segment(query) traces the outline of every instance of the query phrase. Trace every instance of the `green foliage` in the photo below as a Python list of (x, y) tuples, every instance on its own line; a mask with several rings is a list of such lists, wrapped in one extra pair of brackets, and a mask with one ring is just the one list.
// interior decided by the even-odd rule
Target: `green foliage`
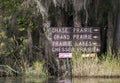
[[(37, 14), (36, 16), (36, 10), (34, 6), (36, 4), (32, 3), (30, 4), (33, 4), (29, 7), (24, 7), (23, 4), (24, 4), (23, 1), (17, 0), (2, 0), (2, 2), (0, 4), (0, 51), (0, 64), (5, 64), (9, 65), (13, 68), (21, 73), (23, 73), (29, 66), (34, 61), (30, 62), (32, 55), (33, 51), (32, 50), (30, 55), (29, 52), (29, 47), (28, 42), (29, 44), (28, 37), (27, 29), (30, 28), (31, 30), (30, 34), (32, 34), (33, 29), (34, 30), (38, 30), (42, 25), (42, 19), (40, 14)], [(34, 68), (38, 68), (36, 65)], [(40, 64), (39, 66), (41, 67)], [(42, 75), (42, 70), (41, 73)]]
[(2, 16), (6, 17), (9, 16), (14, 13), (15, 13), (18, 8), (21, 7), (21, 2), (18, 0), (2, 0), (0, 4), (1, 13), (0, 11), (0, 13), (5, 14)]
[(25, 74), (25, 76), (31, 77), (35, 77), (33, 76), (38, 77), (46, 77), (47, 74), (46, 73), (43, 68), (43, 63), (38, 61), (36, 61), (34, 62), (32, 67), (28, 67), (25, 71), (26, 71)]
[(1, 52), (0, 50), (0, 55), (4, 55), (6, 52), (6, 48), (5, 50), (6, 46), (4, 41), (7, 40), (7, 36), (6, 36), (4, 31), (2, 30), (1, 29), (0, 36), (0, 48)]

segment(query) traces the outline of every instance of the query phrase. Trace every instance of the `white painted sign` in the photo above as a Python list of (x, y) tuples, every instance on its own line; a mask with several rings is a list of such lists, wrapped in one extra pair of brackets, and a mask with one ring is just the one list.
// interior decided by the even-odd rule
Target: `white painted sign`
[(59, 53), (59, 58), (72, 58), (72, 53)]

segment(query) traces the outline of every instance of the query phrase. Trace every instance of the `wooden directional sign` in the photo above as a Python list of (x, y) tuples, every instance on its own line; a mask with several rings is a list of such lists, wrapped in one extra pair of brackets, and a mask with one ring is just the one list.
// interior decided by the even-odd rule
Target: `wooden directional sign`
[(51, 27), (52, 37), (52, 52), (61, 53), (61, 52), (64, 53), (69, 53), (75, 50), (75, 51), (79, 51), (86, 52), (86, 53), (91, 52), (95, 53), (100, 52), (101, 43), (100, 34), (100, 28), (98, 27)]

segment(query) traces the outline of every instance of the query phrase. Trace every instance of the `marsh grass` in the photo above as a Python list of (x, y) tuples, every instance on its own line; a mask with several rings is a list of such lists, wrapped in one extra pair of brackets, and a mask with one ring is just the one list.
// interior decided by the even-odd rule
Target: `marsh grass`
[[(120, 57), (116, 57), (115, 57), (114, 53), (113, 55), (111, 50), (109, 50), (109, 52), (105, 54), (103, 54), (101, 55), (101, 59), (98, 59), (97, 55), (96, 57), (91, 57), (93, 58), (89, 57), (85, 58), (81, 57), (82, 53), (80, 52), (73, 52), (72, 65), (72, 76), (75, 77), (82, 76), (86, 76), (101, 77), (113, 77), (115, 76), (120, 77)], [(120, 53), (118, 53), (118, 56), (119, 56)]]
[(44, 70), (43, 65), (44, 63), (37, 61), (35, 62), (34, 62), (32, 67), (30, 67), (26, 68), (25, 72), (25, 76), (28, 77), (44, 77), (45, 78), (47, 74)]

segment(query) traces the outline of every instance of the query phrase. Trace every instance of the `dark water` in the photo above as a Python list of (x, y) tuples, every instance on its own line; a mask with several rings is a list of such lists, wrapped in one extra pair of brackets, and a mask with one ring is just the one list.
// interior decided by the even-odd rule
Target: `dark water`
[(4, 78), (6, 77), (1, 77), (0, 79), (0, 83), (120, 83), (120, 78), (71, 78), (73, 79), (67, 78), (62, 79), (56, 78), (57, 79), (50, 78), (52, 79), (47, 79), (47, 80), (43, 78), (39, 78), (35, 77), (37, 78), (33, 77), (29, 78), (17, 77), (8, 77)]

